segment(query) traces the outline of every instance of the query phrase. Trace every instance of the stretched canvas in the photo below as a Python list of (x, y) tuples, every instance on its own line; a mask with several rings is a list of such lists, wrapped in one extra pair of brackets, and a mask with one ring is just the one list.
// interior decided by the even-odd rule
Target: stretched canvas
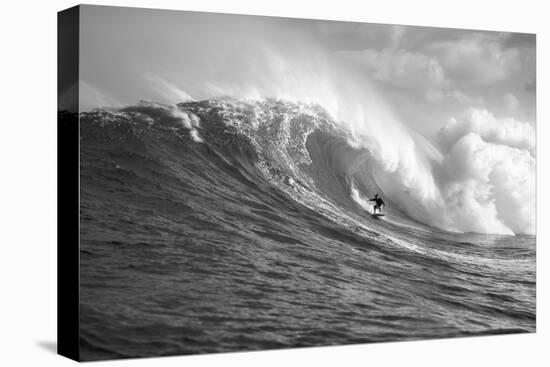
[(535, 213), (536, 197), (535, 34), (194, 12), (80, 5), (59, 13), (58, 77), (59, 185), (59, 354), (82, 361), (336, 345), (534, 332), (536, 319), (535, 268)]

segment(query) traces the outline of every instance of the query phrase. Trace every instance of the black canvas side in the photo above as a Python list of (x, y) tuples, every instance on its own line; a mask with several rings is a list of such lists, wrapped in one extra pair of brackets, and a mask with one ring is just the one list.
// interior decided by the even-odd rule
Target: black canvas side
[(78, 104), (79, 98), (78, 91), (79, 69), (79, 6), (64, 10), (58, 13), (58, 128), (57, 132), (58, 144), (58, 219), (57, 231), (58, 237), (57, 259), (58, 263), (57, 286), (57, 347), (58, 354), (79, 361), (79, 129)]

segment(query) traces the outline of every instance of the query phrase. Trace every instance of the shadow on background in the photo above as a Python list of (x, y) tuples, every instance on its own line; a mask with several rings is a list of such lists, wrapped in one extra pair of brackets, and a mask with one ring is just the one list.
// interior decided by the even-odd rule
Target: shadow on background
[(47, 351), (52, 353), (57, 354), (57, 343), (54, 341), (38, 341), (36, 344)]

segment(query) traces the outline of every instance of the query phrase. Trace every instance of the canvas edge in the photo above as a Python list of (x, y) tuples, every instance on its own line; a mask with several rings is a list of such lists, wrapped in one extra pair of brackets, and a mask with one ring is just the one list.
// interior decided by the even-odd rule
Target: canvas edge
[(73, 360), (80, 361), (79, 322), (79, 190), (79, 86), (79, 43), (80, 7), (76, 6), (57, 12), (57, 57), (58, 104), (57, 113), (57, 202), (58, 207), (57, 216), (57, 353)]

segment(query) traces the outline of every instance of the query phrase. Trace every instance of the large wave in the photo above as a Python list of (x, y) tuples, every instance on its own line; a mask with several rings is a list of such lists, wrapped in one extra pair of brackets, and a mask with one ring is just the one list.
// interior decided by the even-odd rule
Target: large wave
[[(516, 134), (499, 133), (498, 128), (516, 132), (526, 126), (511, 120), (512, 127), (494, 122), (494, 130), (479, 127), (479, 112), (473, 111), (462, 120), (453, 122), (439, 133), (446, 149), (441, 152), (420, 136), (411, 134), (395, 120), (388, 128), (397, 130), (390, 141), (382, 147), (380, 136), (361, 125), (360, 128), (335, 118), (319, 105), (283, 101), (274, 99), (243, 100), (221, 98), (213, 100), (166, 105), (149, 102), (123, 108), (114, 113), (98, 111), (92, 113), (107, 113), (110, 119), (125, 118), (155, 124), (155, 121), (172, 122), (174, 131), (187, 131), (190, 139), (197, 144), (222, 140), (225, 148), (234, 147), (224, 159), (237, 159), (241, 166), (255, 167), (264, 177), (283, 188), (295, 199), (335, 220), (341, 220), (348, 211), (356, 209), (369, 210), (370, 206), (366, 197), (382, 191), (397, 218), (409, 217), (418, 221), (450, 231), (506, 234), (534, 232), (534, 215), (531, 211), (534, 205), (534, 150), (528, 139), (520, 140)], [(322, 151), (317, 155), (323, 157), (323, 164), (311, 160), (310, 153), (316, 149)], [(230, 129), (220, 134), (218, 125), (213, 131), (212, 120)], [(236, 140), (230, 144), (227, 139)], [(482, 117), (492, 117), (485, 113)]]

